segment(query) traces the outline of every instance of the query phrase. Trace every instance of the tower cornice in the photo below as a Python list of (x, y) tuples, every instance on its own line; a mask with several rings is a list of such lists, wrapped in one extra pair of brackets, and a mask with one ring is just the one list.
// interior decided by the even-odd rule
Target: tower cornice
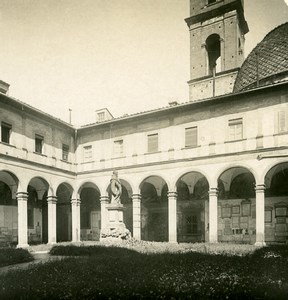
[(239, 17), (240, 27), (242, 30), (244, 35), (245, 34), (249, 32), (249, 28), (244, 16), (244, 14), (243, 5), (241, 0), (225, 0), (223, 1), (218, 1), (214, 3), (212, 4), (214, 5), (207, 5), (202, 8), (202, 12), (198, 14), (193, 15), (188, 18), (185, 19), (185, 21), (189, 27), (194, 24), (199, 23), (224, 14), (232, 11), (235, 10), (237, 11)]

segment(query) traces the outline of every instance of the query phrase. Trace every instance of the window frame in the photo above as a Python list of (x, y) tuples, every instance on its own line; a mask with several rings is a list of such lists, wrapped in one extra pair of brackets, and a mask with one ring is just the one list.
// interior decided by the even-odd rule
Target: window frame
[[(229, 119), (228, 122), (228, 140), (231, 141), (235, 141), (242, 140), (244, 137), (244, 122), (242, 117), (238, 117), (240, 118)], [(237, 133), (237, 125), (241, 125), (241, 133), (239, 136)]]
[[(147, 134), (147, 153), (155, 153), (159, 152), (159, 133), (157, 132), (153, 133), (151, 133)], [(154, 137), (158, 137), (157, 138), (156, 144), (155, 142), (156, 141), (150, 140)], [(156, 148), (153, 144), (153, 141), (156, 145)]]
[(62, 144), (62, 160), (64, 161), (68, 161), (69, 156), (69, 152), (70, 148), (69, 145), (65, 144)]
[[(11, 142), (12, 125), (6, 122), (1, 122), (1, 142), (3, 143), (10, 144)], [(8, 137), (7, 140), (3, 140), (3, 139), (5, 135), (4, 133), (3, 135), (3, 131), (6, 130), (8, 131), (6, 133)]]
[(122, 139), (118, 139), (113, 141), (113, 157), (115, 158), (119, 157), (123, 157), (124, 153), (124, 140)]
[(83, 162), (91, 162), (93, 157), (93, 149), (92, 145), (85, 145), (87, 146), (83, 146)]
[[(39, 154), (43, 154), (44, 142), (44, 137), (42, 135), (36, 134), (35, 135), (35, 147), (34, 152)], [(38, 146), (39, 147), (40, 145), (40, 152), (39, 150)]]
[[(288, 125), (287, 119), (287, 115), (286, 110), (282, 110), (278, 111), (277, 117), (278, 129), (278, 133), (283, 133), (287, 132), (287, 126), (288, 128), (287, 124)], [(283, 123), (285, 124), (280, 124)]]
[[(185, 130), (185, 139), (184, 144), (185, 142), (185, 148), (194, 148), (198, 147), (198, 126), (192, 126), (190, 127), (186, 127)], [(196, 134), (193, 133), (193, 134), (196, 138), (195, 143), (192, 143), (193, 141), (189, 144), (188, 141), (188, 131), (190, 130), (196, 130)], [(190, 137), (191, 138), (194, 136)]]

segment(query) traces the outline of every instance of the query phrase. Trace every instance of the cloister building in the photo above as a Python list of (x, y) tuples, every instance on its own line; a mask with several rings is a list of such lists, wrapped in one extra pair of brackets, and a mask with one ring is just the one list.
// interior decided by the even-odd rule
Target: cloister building
[(134, 238), (150, 241), (187, 242), (229, 242), (262, 245), (266, 243), (287, 243), (288, 239), (288, 80), (288, 23), (281, 25), (269, 33), (244, 60), (244, 49), (245, 35), (249, 29), (244, 15), (243, 0), (190, 0), (190, 17), (185, 20), (190, 31), (191, 51), (191, 77), (189, 81), (190, 101), (185, 103), (172, 102), (167, 107), (114, 119), (107, 109), (97, 110), (97, 122), (77, 128), (7, 95), (10, 85), (0, 80), (0, 243), (16, 243), (20, 248), (35, 243), (54, 243), (64, 241), (97, 241), (107, 221), (107, 205), (111, 198), (109, 186), (112, 172), (117, 169), (123, 190), (124, 222)]

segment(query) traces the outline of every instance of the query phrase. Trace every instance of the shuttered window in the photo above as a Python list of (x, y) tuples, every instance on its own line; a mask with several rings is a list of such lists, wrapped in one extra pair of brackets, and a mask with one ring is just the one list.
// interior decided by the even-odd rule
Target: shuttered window
[(198, 143), (198, 131), (197, 127), (190, 127), (185, 129), (185, 147), (197, 147)]
[(148, 135), (148, 145), (147, 150), (149, 153), (153, 152), (157, 152), (158, 150), (158, 134), (150, 134), (152, 135)]
[(284, 132), (287, 130), (286, 112), (284, 111), (279, 111), (278, 114), (278, 127), (279, 133)]
[(114, 141), (114, 146), (113, 151), (114, 157), (122, 157), (123, 155), (123, 140), (118, 140)]
[(239, 140), (243, 138), (243, 122), (242, 118), (238, 118), (238, 119), (229, 120), (229, 140)]
[(90, 144), (89, 146), (85, 146), (84, 149), (84, 153), (83, 157), (84, 155), (83, 159), (84, 157), (84, 162), (87, 162), (92, 160), (92, 147)]

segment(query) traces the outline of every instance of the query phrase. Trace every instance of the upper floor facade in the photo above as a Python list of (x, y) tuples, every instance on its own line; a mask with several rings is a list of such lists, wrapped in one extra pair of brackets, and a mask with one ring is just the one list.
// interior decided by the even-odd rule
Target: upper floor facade
[(202, 160), (208, 158), (254, 152), (259, 154), (272, 149), (284, 149), (288, 147), (288, 108), (287, 83), (271, 86), (237, 94), (228, 95), (196, 102), (190, 102), (149, 112), (101, 122), (76, 128), (9, 97), (1, 94), (1, 109), (0, 113), (1, 131), (0, 141), (1, 158), (19, 161), (75, 174), (106, 171), (125, 168), (177, 162), (188, 160)]

